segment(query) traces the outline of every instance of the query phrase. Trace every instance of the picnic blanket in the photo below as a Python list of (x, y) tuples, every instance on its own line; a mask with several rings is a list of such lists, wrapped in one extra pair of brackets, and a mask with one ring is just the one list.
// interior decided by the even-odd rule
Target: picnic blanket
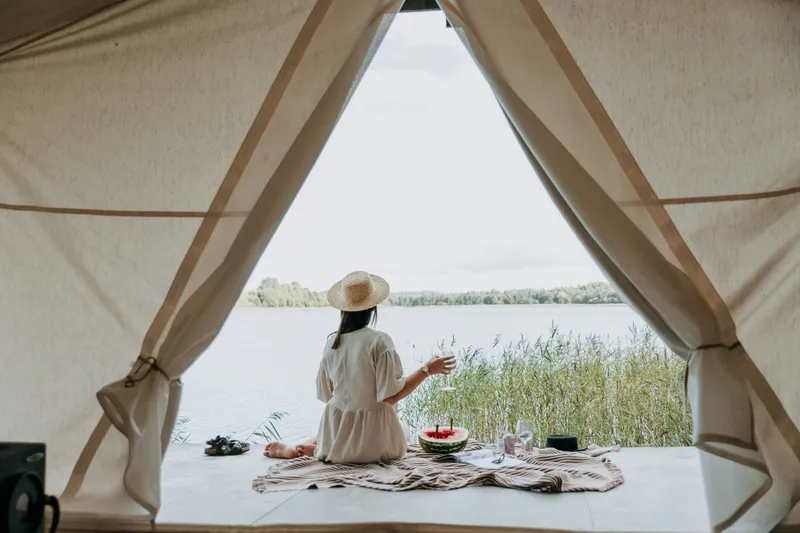
[[(481, 468), (470, 464), (436, 462), (438, 455), (426, 453), (418, 445), (411, 445), (406, 456), (401, 460), (378, 464), (330, 464), (306, 456), (282, 462), (270, 467), (266, 475), (257, 477), (253, 482), (253, 489), (259, 492), (285, 491), (312, 488), (324, 488), (354, 486), (394, 492), (418, 489), (441, 490), (452, 490), (470, 486), (495, 486), (542, 492), (575, 492), (588, 491), (605, 492), (623, 483), (624, 478), (620, 469), (606, 457), (601, 456), (615, 449), (591, 446), (584, 452), (562, 452), (552, 449), (536, 449), (531, 452), (519, 451), (516, 457), (526, 464), (492, 469)], [(465, 451), (487, 449), (494, 447), (470, 441)]]

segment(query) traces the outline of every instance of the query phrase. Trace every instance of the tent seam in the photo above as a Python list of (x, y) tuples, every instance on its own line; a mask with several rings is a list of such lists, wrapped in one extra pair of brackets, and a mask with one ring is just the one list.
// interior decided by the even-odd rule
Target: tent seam
[(633, 207), (649, 205), (680, 205), (731, 202), (742, 201), (747, 201), (776, 198), (800, 193), (800, 186), (777, 190), (749, 193), (743, 193), (723, 195), (684, 197), (658, 198), (651, 200), (644, 200), (622, 201), (616, 202), (622, 207)]
[(213, 219), (224, 218), (242, 218), (247, 216), (248, 212), (239, 210), (235, 211), (214, 210), (204, 211), (144, 210), (125, 210), (109, 209), (77, 208), (23, 204), (0, 203), (0, 210), (49, 214), (91, 216), (121, 217), (136, 218), (209, 218)]

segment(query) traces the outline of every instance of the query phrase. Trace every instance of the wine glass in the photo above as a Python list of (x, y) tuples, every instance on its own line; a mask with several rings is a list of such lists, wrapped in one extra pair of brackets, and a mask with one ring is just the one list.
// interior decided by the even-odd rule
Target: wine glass
[[(441, 389), (445, 393), (454, 391), (457, 389), (452, 385), (451, 374), (448, 374), (446, 378), (446, 386)], [(451, 348), (447, 347), (441, 350), (440, 356), (444, 358), (457, 355)]]
[(520, 438), (530, 437), (533, 435), (534, 427), (534, 422), (529, 419), (521, 419), (517, 421), (516, 428), (516, 435)]

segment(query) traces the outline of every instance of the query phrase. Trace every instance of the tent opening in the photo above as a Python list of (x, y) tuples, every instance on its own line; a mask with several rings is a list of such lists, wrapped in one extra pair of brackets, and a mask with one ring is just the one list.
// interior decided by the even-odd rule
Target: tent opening
[[(365, 270), (386, 277), (392, 288), (391, 296), (379, 310), (378, 328), (391, 333), (408, 373), (446, 346), (470, 356), (476, 350), (496, 355), (521, 351), (530, 355), (552, 335), (575, 350), (572, 357), (589, 357), (584, 351), (598, 349), (597, 363), (612, 357), (619, 343), (624, 350), (630, 340), (656, 358), (668, 353), (642, 320), (622, 302), (560, 215), (525, 158), (485, 80), (454, 32), (444, 27), (442, 12), (402, 14), (392, 25), (310, 174), (257, 265), (220, 335), (185, 375), (178, 438), (199, 444), (221, 432), (247, 439), (270, 413), (286, 413), (276, 425), (284, 439), (300, 440), (316, 431), (323, 404), (316, 399), (315, 382), (319, 357), (327, 336), (338, 327), (338, 312), (328, 306), (325, 293), (332, 284), (350, 271)], [(605, 445), (690, 445), (692, 416), (683, 408), (683, 366), (679, 359), (667, 358), (665, 374), (657, 376), (664, 386), (637, 415), (641, 430), (626, 435), (621, 427), (635, 427), (634, 420), (614, 422), (614, 405), (623, 406), (626, 400), (598, 390), (609, 404), (608, 413), (581, 440), (603, 437)], [(487, 412), (472, 434), (489, 442), (517, 424), (511, 412), (493, 426), (488, 403), (476, 403), (471, 409)], [(581, 424), (565, 411), (550, 419), (549, 433), (579, 431)], [(406, 419), (420, 431), (434, 412), (413, 417)], [(543, 418), (550, 406), (529, 406), (528, 418)], [(509, 411), (524, 412), (521, 396)], [(623, 385), (631, 390), (643, 389), (643, 381)]]
[[(548, 434), (575, 434), (584, 446), (679, 447), (674, 456), (654, 456), (653, 461), (681, 463), (691, 443), (691, 418), (683, 391), (684, 365), (609, 284), (557, 210), (522, 151), (486, 81), (453, 30), (447, 29), (442, 12), (403, 14), (395, 19), (314, 167), (253, 272), (238, 302), (210, 349), (185, 373), (181, 408), (163, 478), (164, 498), (159, 523), (221, 521), (228, 518), (209, 503), (200, 515), (187, 513), (185, 492), (208, 477), (225, 484), (236, 499), (246, 501), (232, 523), (247, 524), (260, 512), (259, 524), (281, 519), (270, 511), (285, 500), (281, 494), (253, 494), (248, 482), (265, 472), (275, 460), (249, 458), (247, 473), (237, 468), (224, 477), (224, 468), (204, 460), (205, 441), (219, 434), (251, 443), (250, 455), (260, 456), (268, 442), (299, 444), (315, 436), (325, 404), (317, 400), (316, 378), (325, 341), (338, 324), (338, 312), (328, 306), (324, 290), (349, 271), (364, 270), (384, 276), (393, 287), (389, 300), (379, 307), (377, 328), (391, 335), (407, 376), (444, 348), (454, 350), (461, 366), (453, 377), (431, 379), (399, 405), (400, 419), (409, 426), (412, 444), (418, 431), (454, 420), (480, 442), (494, 442), (505, 433), (533, 432), (534, 446), (544, 447)], [(687, 475), (700, 479), (696, 459)], [(504, 395), (507, 405), (498, 409), (496, 395)], [(445, 399), (448, 384), (456, 389)]]

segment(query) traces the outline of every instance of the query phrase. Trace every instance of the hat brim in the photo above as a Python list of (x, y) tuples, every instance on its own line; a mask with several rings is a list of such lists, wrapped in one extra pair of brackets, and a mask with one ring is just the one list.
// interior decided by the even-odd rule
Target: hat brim
[(343, 293), (341, 280), (333, 285), (327, 294), (328, 303), (333, 307), (339, 310), (349, 312), (354, 312), (361, 311), (375, 307), (385, 300), (389, 296), (390, 288), (388, 282), (383, 278), (379, 276), (370, 274), (373, 286), (373, 290), (367, 298), (361, 302), (355, 303), (349, 302)]

